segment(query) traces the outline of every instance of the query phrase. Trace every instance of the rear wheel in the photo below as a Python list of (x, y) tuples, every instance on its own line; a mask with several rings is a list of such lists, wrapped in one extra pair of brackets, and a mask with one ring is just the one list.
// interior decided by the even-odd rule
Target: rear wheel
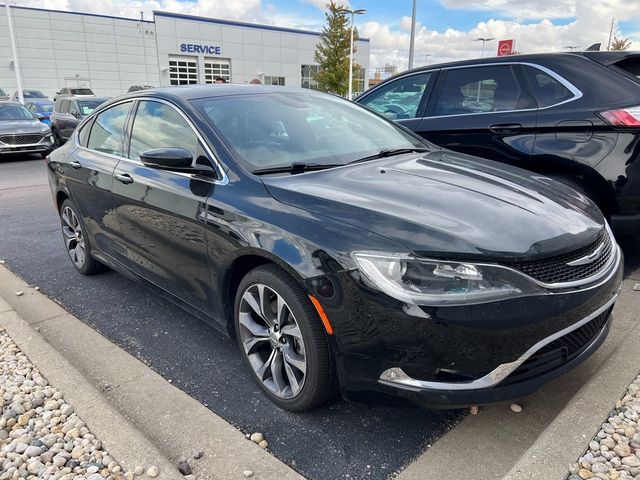
[(237, 337), (244, 361), (250, 368), (259, 386), (273, 402), (290, 411), (305, 411), (320, 405), (329, 399), (332, 393), (333, 371), (328, 344), (319, 318), (311, 302), (298, 283), (289, 275), (275, 266), (260, 266), (249, 272), (241, 282), (237, 292), (234, 312)]
[(65, 143), (57, 129), (53, 128), (55, 129), (52, 129), (52, 133), (54, 137), (54, 145), (56, 148), (61, 146)]
[(97, 273), (106, 269), (105, 266), (92, 257), (90, 240), (86, 235), (86, 230), (76, 207), (70, 199), (66, 199), (62, 204), (60, 212), (62, 232), (67, 252), (74, 266), (79, 273), (86, 275)]

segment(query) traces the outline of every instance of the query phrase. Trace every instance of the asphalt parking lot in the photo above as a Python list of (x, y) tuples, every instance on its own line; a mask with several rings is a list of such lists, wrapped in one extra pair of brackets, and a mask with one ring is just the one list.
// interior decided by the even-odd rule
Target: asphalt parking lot
[(67, 257), (59, 231), (59, 224), (48, 187), (44, 161), (35, 156), (0, 160), (0, 256), (13, 271), (112, 341), (145, 362), (184, 391), (245, 433), (262, 432), (269, 441), (271, 452), (307, 477), (313, 479), (385, 479), (414, 459), (464, 415), (462, 411), (432, 411), (403, 404), (386, 405), (350, 403), (337, 399), (326, 406), (307, 414), (294, 414), (278, 409), (261, 394), (241, 362), (236, 343), (222, 336), (212, 328), (144, 288), (113, 272), (86, 278), (76, 273)]

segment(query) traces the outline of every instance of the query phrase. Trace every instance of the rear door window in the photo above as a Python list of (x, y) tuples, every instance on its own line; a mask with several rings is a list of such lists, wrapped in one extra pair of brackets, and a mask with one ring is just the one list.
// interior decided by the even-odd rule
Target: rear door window
[(68, 113), (69, 111), (69, 101), (67, 100), (63, 100), (60, 105), (59, 112), (62, 113)]
[(394, 120), (403, 119), (415, 118), (420, 114), (419, 107), (424, 96), (432, 75), (431, 71), (424, 73), (406, 76), (390, 82), (357, 102), (360, 103)]
[(116, 105), (98, 114), (93, 123), (87, 144), (87, 148), (114, 155), (122, 156), (122, 148), (124, 133), (126, 122), (132, 103), (128, 102)]
[(534, 107), (532, 100), (527, 92), (522, 88), (517, 80), (511, 65), (499, 65), (497, 66), (490, 66), (459, 68), (448, 70), (437, 100), (435, 110), (435, 115), (452, 115), (510, 111)]
[(534, 95), (539, 108), (543, 108), (562, 103), (573, 98), (574, 94), (560, 80), (545, 72), (537, 68), (527, 65), (523, 65), (524, 71), (530, 83)]

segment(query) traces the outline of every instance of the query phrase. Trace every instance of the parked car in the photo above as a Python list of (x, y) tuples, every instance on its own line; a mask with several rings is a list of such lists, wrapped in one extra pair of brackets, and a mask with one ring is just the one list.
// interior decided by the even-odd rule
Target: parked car
[(0, 158), (7, 154), (20, 153), (24, 154), (29, 153), (38, 153), (44, 158), (50, 152), (53, 147), (53, 139), (50, 128), (41, 122), (26, 108), (20, 103), (6, 101), (0, 103)]
[(38, 119), (44, 123), (49, 126), (51, 125), (50, 117), (54, 107), (54, 102), (46, 98), (43, 99), (39, 98), (37, 99), (30, 99), (27, 101), (25, 101), (25, 107), (31, 111)]
[(134, 85), (130, 87), (129, 86), (128, 93), (129, 93), (143, 90), (155, 88), (154, 86), (148, 85)]
[(66, 142), (82, 119), (91, 114), (96, 108), (109, 99), (108, 97), (94, 97), (90, 98), (84, 97), (65, 97), (56, 101), (50, 117), (52, 131), (57, 145), (60, 145)]
[(609, 218), (616, 233), (640, 234), (640, 100), (640, 52), (581, 52), (514, 56), (479, 59), (422, 67), (394, 76), (359, 97), (357, 102), (391, 118), (435, 144), (457, 151), (518, 166), (556, 179), (589, 196)]
[(78, 97), (90, 97), (95, 96), (94, 92), (89, 88), (81, 88), (65, 87), (56, 93), (54, 97), (54, 101), (60, 98), (65, 97), (73, 96)]
[(8, 100), (9, 98), (9, 97), (0, 87), (0, 101), (3, 100)]
[(267, 397), (284, 408), (298, 412), (324, 403), (338, 382), (344, 395), (375, 390), (442, 406), (479, 404), (525, 395), (588, 358), (606, 338), (622, 278), (622, 254), (600, 211), (587, 197), (554, 181), (526, 171), (435, 147), (385, 118), (336, 96), (287, 87), (207, 86), (203, 85), (142, 91), (107, 102), (81, 123), (69, 142), (48, 157), (48, 175), (66, 247), (74, 267), (82, 274), (96, 273), (105, 265), (142, 281), (226, 333), (236, 336), (244, 361)]
[[(26, 104), (29, 100), (40, 99), (44, 99), (49, 100), (49, 98), (42, 92), (38, 90), (27, 89), (23, 89), (23, 98)], [(18, 91), (15, 91), (13, 95), (11, 96), (10, 100), (17, 102), (19, 101)]]

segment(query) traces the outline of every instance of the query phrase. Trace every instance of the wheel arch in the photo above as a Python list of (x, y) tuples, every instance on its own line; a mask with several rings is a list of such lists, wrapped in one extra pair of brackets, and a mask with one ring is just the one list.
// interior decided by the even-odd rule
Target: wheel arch
[(61, 190), (59, 190), (56, 194), (56, 208), (58, 212), (59, 213), (60, 213), (62, 205), (64, 201), (71, 198), (65, 191)]

